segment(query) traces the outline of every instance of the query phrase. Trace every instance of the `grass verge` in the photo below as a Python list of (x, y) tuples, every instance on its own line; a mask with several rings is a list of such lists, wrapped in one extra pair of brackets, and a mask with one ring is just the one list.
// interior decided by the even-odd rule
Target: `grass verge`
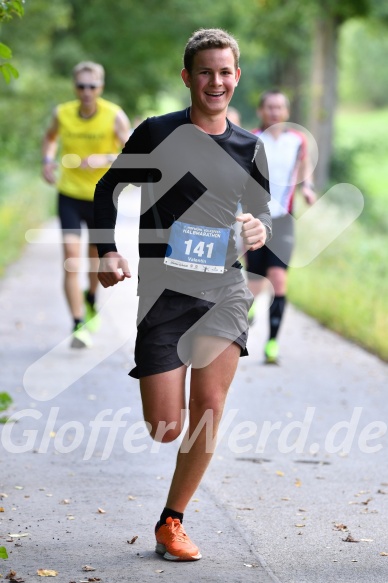
[[(385, 236), (380, 233), (372, 234), (359, 221), (351, 226), (315, 259), (305, 267), (289, 269), (289, 299), (293, 304), (331, 329), (378, 355), (382, 359), (388, 361), (388, 336), (386, 332), (388, 328), (388, 252)], [(295, 253), (296, 259), (316, 236), (312, 224), (310, 234), (304, 233), (302, 239), (298, 237)], [(333, 227), (327, 219), (327, 229)]]
[(2, 251), (0, 255), (0, 276), (2, 276), (7, 266), (18, 258), (25, 244), (25, 233), (30, 228), (37, 227), (54, 212), (55, 198), (55, 192), (53, 188), (48, 186), (36, 174), (16, 169), (0, 176), (1, 193), (0, 204), (0, 247)]

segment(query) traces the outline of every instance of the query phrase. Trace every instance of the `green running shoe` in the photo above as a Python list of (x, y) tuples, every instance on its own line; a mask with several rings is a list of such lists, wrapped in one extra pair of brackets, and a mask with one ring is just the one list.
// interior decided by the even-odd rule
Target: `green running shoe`
[(87, 297), (87, 293), (85, 290), (84, 294), (85, 312), (85, 323), (87, 328), (91, 333), (95, 333), (100, 329), (101, 323), (101, 318), (95, 307), (95, 305), (88, 302)]
[(81, 323), (77, 324), (73, 330), (72, 336), (71, 347), (79, 349), (80, 348), (88, 348), (92, 347), (93, 343), (90, 335), (84, 323), (80, 322)]
[(276, 339), (272, 338), (266, 343), (264, 351), (265, 355), (265, 360), (266, 364), (278, 364), (278, 360), (279, 348), (278, 343)]

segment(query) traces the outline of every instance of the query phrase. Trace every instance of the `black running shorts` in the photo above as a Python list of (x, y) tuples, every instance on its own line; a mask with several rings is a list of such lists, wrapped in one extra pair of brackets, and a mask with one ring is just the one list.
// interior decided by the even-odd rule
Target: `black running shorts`
[(62, 230), (66, 233), (76, 234), (76, 235), (81, 236), (81, 231), (82, 223), (85, 222), (89, 230), (94, 229), (94, 220), (93, 201), (77, 199), (60, 193), (58, 195), (58, 214), (60, 221)]
[(294, 220), (292, 216), (288, 214), (286, 216), (272, 219), (272, 237), (268, 244), (259, 249), (254, 251), (248, 251), (245, 256), (247, 276), (249, 280), (259, 279), (266, 276), (268, 268), (273, 267), (280, 267), (286, 270), (290, 261), (294, 245)]
[(142, 377), (169, 371), (180, 367), (184, 364), (189, 365), (191, 361), (192, 344), (194, 336), (214, 336), (228, 339), (241, 346), (241, 356), (247, 356), (246, 346), (248, 335), (248, 327), (247, 314), (253, 302), (253, 297), (244, 281), (235, 284), (202, 292), (196, 297), (168, 291), (157, 298), (139, 297), (138, 320), (138, 329), (135, 350), (135, 366), (128, 375), (138, 379)]

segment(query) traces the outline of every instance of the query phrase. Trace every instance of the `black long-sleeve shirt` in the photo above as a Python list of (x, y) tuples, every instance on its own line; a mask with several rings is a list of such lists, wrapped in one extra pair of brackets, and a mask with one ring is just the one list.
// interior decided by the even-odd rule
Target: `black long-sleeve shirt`
[[(166, 288), (184, 293), (217, 287), (242, 280), (233, 226), (239, 202), (244, 212), (249, 212), (264, 223), (269, 240), (271, 233), (271, 220), (268, 205), (270, 199), (267, 162), (262, 141), (247, 131), (229, 122), (225, 134), (209, 136), (190, 122), (189, 109), (162, 116), (147, 119), (133, 132), (120, 155), (96, 186), (94, 201), (95, 215), (95, 228), (104, 231), (104, 238), (97, 243), (100, 258), (109, 251), (116, 251), (114, 236), (117, 213), (117, 196), (127, 184), (142, 184), (139, 241), (139, 294), (157, 295)], [(224, 273), (212, 273), (178, 268), (165, 265), (164, 259), (171, 251), (169, 244), (172, 225), (177, 221), (190, 225), (221, 229), (229, 228)]]

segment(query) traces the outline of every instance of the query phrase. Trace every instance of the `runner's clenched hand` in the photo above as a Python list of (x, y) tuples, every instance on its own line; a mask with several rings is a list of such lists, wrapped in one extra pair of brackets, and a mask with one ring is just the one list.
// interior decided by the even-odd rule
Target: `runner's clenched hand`
[(100, 260), (98, 279), (104, 288), (110, 287), (115, 285), (126, 278), (130, 278), (131, 274), (128, 265), (127, 260), (118, 253), (116, 252), (107, 252)]
[(247, 249), (253, 251), (262, 247), (265, 243), (267, 235), (266, 229), (263, 223), (257, 218), (253, 217), (253, 215), (249, 213), (244, 213), (235, 218), (236, 220), (242, 223), (241, 236), (245, 245)]

